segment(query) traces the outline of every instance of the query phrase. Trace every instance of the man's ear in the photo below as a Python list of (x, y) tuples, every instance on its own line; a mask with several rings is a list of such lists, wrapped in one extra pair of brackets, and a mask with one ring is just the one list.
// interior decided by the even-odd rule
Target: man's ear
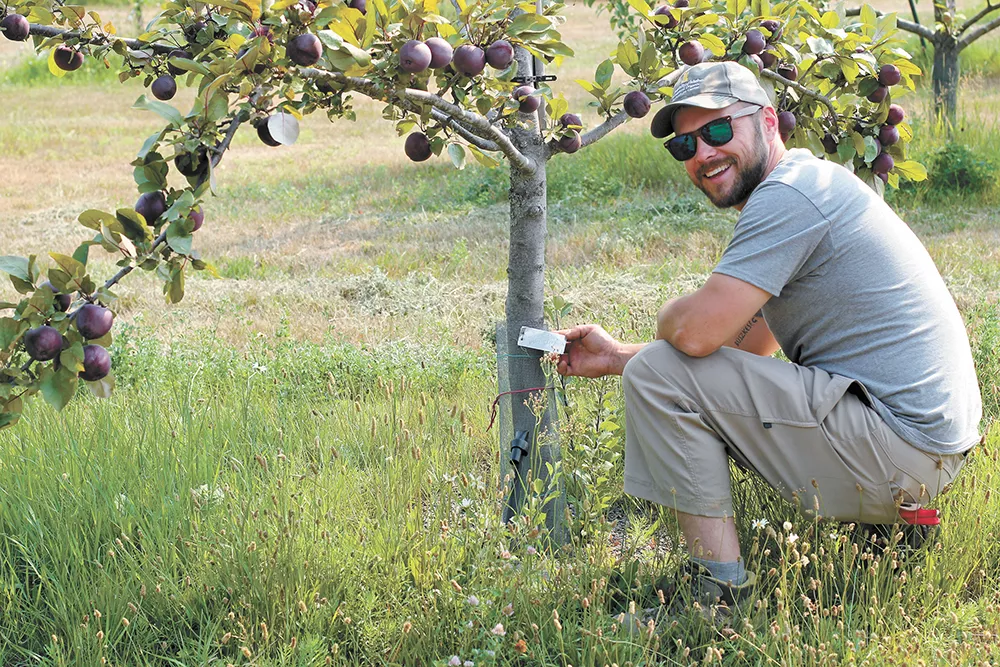
[(765, 139), (769, 142), (773, 137), (779, 134), (779, 125), (776, 111), (772, 106), (763, 107), (761, 115), (763, 120), (763, 126)]

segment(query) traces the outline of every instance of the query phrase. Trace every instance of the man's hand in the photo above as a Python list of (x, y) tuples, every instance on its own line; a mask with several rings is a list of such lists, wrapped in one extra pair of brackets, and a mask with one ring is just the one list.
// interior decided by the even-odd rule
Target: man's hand
[(556, 371), (562, 375), (596, 378), (611, 374), (621, 374), (628, 357), (622, 359), (623, 346), (598, 325), (586, 324), (555, 332), (565, 335), (567, 342), (567, 351), (560, 357)]

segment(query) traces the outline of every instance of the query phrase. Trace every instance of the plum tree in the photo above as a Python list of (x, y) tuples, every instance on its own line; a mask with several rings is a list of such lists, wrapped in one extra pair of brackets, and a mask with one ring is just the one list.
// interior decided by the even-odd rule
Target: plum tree
[(948, 121), (950, 126), (954, 126), (958, 105), (958, 89), (961, 71), (960, 54), (973, 43), (1000, 27), (1000, 16), (990, 16), (1000, 10), (1000, 3), (989, 0), (971, 16), (964, 16), (958, 8), (956, 0), (940, 0), (933, 3), (934, 17), (934, 28), (919, 23), (915, 2), (910, 3), (913, 21), (899, 19), (893, 14), (884, 16), (869, 5), (848, 9), (845, 13), (847, 17), (862, 17), (869, 22), (882, 22), (920, 37), (921, 43), (930, 42), (934, 52), (932, 80), (935, 113)]
[[(866, 11), (856, 20), (803, 3), (740, 3), (721, 0), (676, 1), (653, 10), (645, 0), (622, 0), (632, 26), (591, 78), (576, 81), (590, 96), (592, 122), (573, 112), (544, 71), (547, 63), (574, 55), (560, 33), (564, 6), (556, 2), (538, 7), (510, 0), (460, 0), (454, 4), (429, 1), (377, 0), (369, 9), (363, 0), (232, 0), (221, 5), (182, 0), (164, 4), (139, 39), (124, 39), (109, 25), (71, 5), (41, 12), (37, 0), (9, 0), (0, 11), (4, 34), (26, 16), (36, 50), (49, 53), (50, 69), (57, 77), (89, 56), (97, 63), (120, 57), (119, 79), (142, 77), (148, 87), (164, 75), (197, 91), (189, 111), (142, 94), (133, 107), (159, 115), (166, 123), (145, 140), (130, 165), (140, 197), (132, 207), (84, 211), (78, 218), (90, 235), (72, 255), (0, 257), (0, 267), (23, 297), (0, 322), (0, 428), (18, 421), (24, 396), (39, 394), (59, 409), (72, 399), (79, 379), (101, 396), (113, 386), (108, 353), (118, 282), (138, 267), (160, 278), (165, 299), (173, 304), (183, 298), (186, 271), (214, 271), (193, 246), (192, 233), (201, 227), (216, 168), (240, 128), (249, 123), (268, 146), (294, 144), (300, 118), (319, 111), (332, 120), (353, 117), (352, 96), (364, 96), (384, 104), (383, 117), (394, 124), (408, 158), (419, 163), (445, 152), (458, 169), (470, 158), (485, 166), (509, 168), (510, 242), (506, 318), (499, 343), (514, 351), (521, 326), (545, 327), (546, 166), (550, 159), (584, 150), (668, 97), (688, 66), (708, 59), (738, 61), (754, 71), (772, 93), (789, 146), (805, 147), (845, 166), (877, 189), (926, 176), (921, 166), (905, 156), (913, 131), (888, 100), (868, 101), (887, 65), (899, 70), (892, 97), (908, 93), (919, 70), (901, 48), (893, 24)], [(557, 448), (534, 434), (553, 431), (554, 404), (539, 418), (520, 400), (510, 400), (505, 427), (531, 434), (529, 462), (536, 479), (548, 481)], [(547, 385), (537, 355), (511, 354), (501, 367), (515, 393)], [(65, 340), (56, 359), (31, 359), (22, 343), (28, 330), (52, 326)], [(121, 257), (118, 272), (100, 284), (90, 275), (88, 254), (97, 247)], [(898, 141), (880, 142), (883, 125), (897, 129)], [(554, 505), (547, 514), (553, 521), (565, 514)], [(529, 493), (518, 470), (520, 498)], [(508, 519), (518, 503), (513, 499), (504, 514)], [(52, 287), (40, 288), (43, 272)], [(172, 168), (184, 179), (168, 178)], [(57, 294), (72, 299), (64, 307)]]

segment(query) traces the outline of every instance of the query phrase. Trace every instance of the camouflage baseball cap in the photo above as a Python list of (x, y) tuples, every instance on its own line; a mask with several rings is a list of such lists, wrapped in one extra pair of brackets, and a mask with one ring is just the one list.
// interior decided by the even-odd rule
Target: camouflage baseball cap
[(677, 109), (682, 106), (694, 106), (706, 109), (720, 109), (740, 101), (748, 102), (762, 106), (771, 106), (772, 104), (767, 92), (760, 84), (756, 76), (747, 68), (736, 61), (699, 63), (686, 70), (674, 86), (671, 101), (662, 108), (654, 117), (651, 124), (651, 134), (657, 138), (664, 138), (673, 133), (672, 120)]

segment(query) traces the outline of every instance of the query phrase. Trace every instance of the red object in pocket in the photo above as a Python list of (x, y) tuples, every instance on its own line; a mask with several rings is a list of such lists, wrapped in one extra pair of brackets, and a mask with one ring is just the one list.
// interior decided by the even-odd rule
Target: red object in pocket
[(931, 509), (918, 507), (914, 509), (904, 509), (900, 508), (899, 515), (904, 522), (911, 525), (940, 525), (940, 520), (939, 511), (936, 509)]

